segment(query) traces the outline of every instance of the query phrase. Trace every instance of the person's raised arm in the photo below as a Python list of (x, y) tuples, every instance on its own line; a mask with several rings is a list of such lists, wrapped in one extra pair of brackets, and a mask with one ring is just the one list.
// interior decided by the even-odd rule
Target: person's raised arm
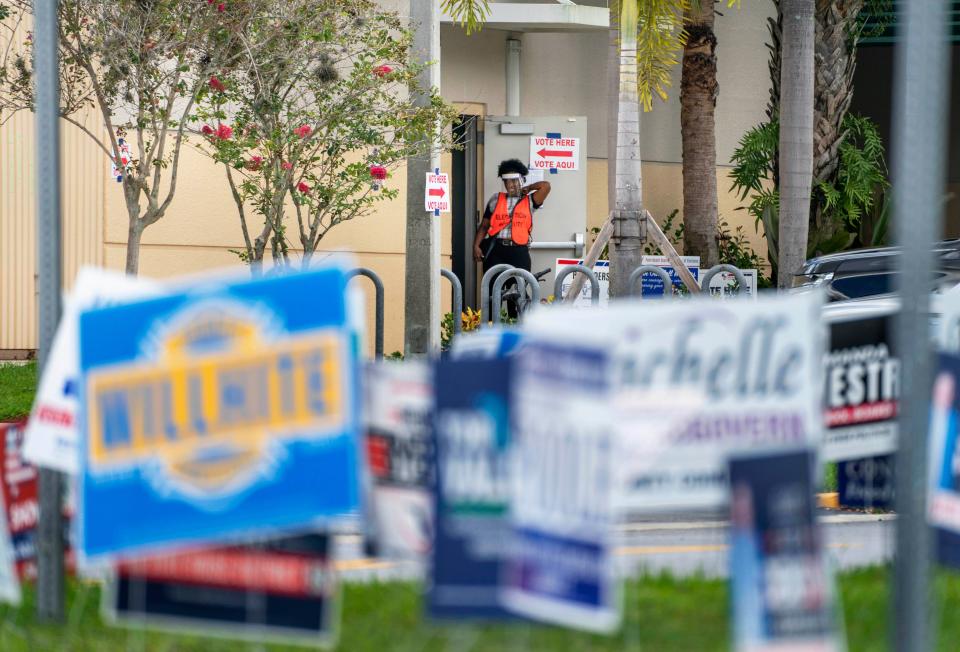
[(551, 186), (549, 182), (545, 181), (538, 181), (524, 187), (521, 192), (524, 194), (531, 194), (531, 199), (537, 207), (541, 206), (551, 191)]

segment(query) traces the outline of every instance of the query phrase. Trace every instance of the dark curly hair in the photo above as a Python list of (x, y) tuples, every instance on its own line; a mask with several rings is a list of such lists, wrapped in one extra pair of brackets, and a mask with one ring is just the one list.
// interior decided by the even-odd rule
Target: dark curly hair
[(497, 173), (498, 177), (502, 177), (504, 174), (511, 173), (519, 173), (522, 177), (526, 177), (529, 171), (526, 165), (516, 158), (504, 160), (499, 164)]

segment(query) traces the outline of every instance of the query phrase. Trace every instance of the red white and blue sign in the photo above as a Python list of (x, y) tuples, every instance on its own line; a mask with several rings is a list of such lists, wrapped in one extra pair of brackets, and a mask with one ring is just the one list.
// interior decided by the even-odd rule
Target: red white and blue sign
[(331, 266), (300, 273), (250, 280), (210, 280), (167, 296), (87, 311), (80, 315), (80, 358), (83, 425), (79, 498), (79, 548), (87, 560), (123, 553), (301, 528), (346, 516), (358, 508), (358, 392), (357, 345), (347, 317), (345, 269)]

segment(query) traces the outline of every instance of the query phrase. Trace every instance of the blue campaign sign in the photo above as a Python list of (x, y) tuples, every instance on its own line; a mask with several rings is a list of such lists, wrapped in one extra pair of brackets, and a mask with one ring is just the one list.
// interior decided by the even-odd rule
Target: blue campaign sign
[(731, 526), (730, 568), (735, 650), (768, 650), (779, 649), (840, 650), (838, 627), (833, 580), (828, 571), (821, 534), (815, 516), (812, 477), (816, 454), (812, 449), (736, 456), (729, 462)]
[(930, 448), (928, 518), (936, 533), (938, 558), (941, 563), (960, 569), (960, 463), (960, 451), (958, 433), (960, 422), (960, 355), (941, 353), (938, 360), (938, 367), (934, 383), (929, 431), (929, 442)]
[(429, 615), (439, 618), (503, 618), (509, 615), (500, 607), (499, 585), (507, 540), (506, 516), (509, 488), (507, 448), (510, 436), (509, 400), (511, 381), (511, 361), (507, 359), (442, 361), (434, 367), (435, 406), (432, 420), (437, 464), (435, 495), (435, 525), (427, 604)]
[[(658, 296), (663, 294), (664, 290), (664, 283), (660, 276), (651, 272), (643, 273), (641, 284), (642, 293), (643, 297), (649, 295)], [(677, 271), (672, 266), (655, 262), (653, 263), (668, 273), (673, 283), (674, 287), (685, 288), (684, 284)], [(699, 264), (693, 264), (693, 260), (698, 260), (694, 257), (692, 261), (687, 262), (687, 266), (693, 277), (699, 281)]]
[(358, 507), (357, 454), (358, 420), (357, 347), (348, 324), (345, 271), (337, 266), (257, 280), (210, 281), (192, 289), (154, 299), (88, 311), (80, 316), (80, 365), (82, 378), (83, 432), (79, 500), (79, 537), (81, 553), (88, 559), (141, 549), (301, 527), (348, 514)]
[(895, 459), (893, 454), (839, 462), (837, 474), (839, 504), (844, 507), (890, 510), (894, 509), (894, 492), (895, 488), (894, 477)]
[(523, 616), (566, 626), (609, 633), (617, 628), (621, 615), (619, 587), (613, 563), (614, 494), (613, 437), (612, 410), (596, 409), (611, 402), (610, 360), (602, 349), (533, 340), (517, 355), (514, 385), (514, 476), (510, 517), (513, 539), (504, 575), (503, 602), (509, 610)]

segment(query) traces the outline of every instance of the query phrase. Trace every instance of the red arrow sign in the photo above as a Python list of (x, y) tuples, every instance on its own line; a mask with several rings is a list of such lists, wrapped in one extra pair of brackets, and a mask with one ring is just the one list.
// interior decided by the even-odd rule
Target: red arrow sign
[(432, 188), (428, 190), (428, 196), (436, 196), (443, 197), (445, 194), (443, 188)]
[(541, 149), (536, 153), (542, 158), (555, 157), (573, 157), (573, 151), (569, 150), (553, 150)]

